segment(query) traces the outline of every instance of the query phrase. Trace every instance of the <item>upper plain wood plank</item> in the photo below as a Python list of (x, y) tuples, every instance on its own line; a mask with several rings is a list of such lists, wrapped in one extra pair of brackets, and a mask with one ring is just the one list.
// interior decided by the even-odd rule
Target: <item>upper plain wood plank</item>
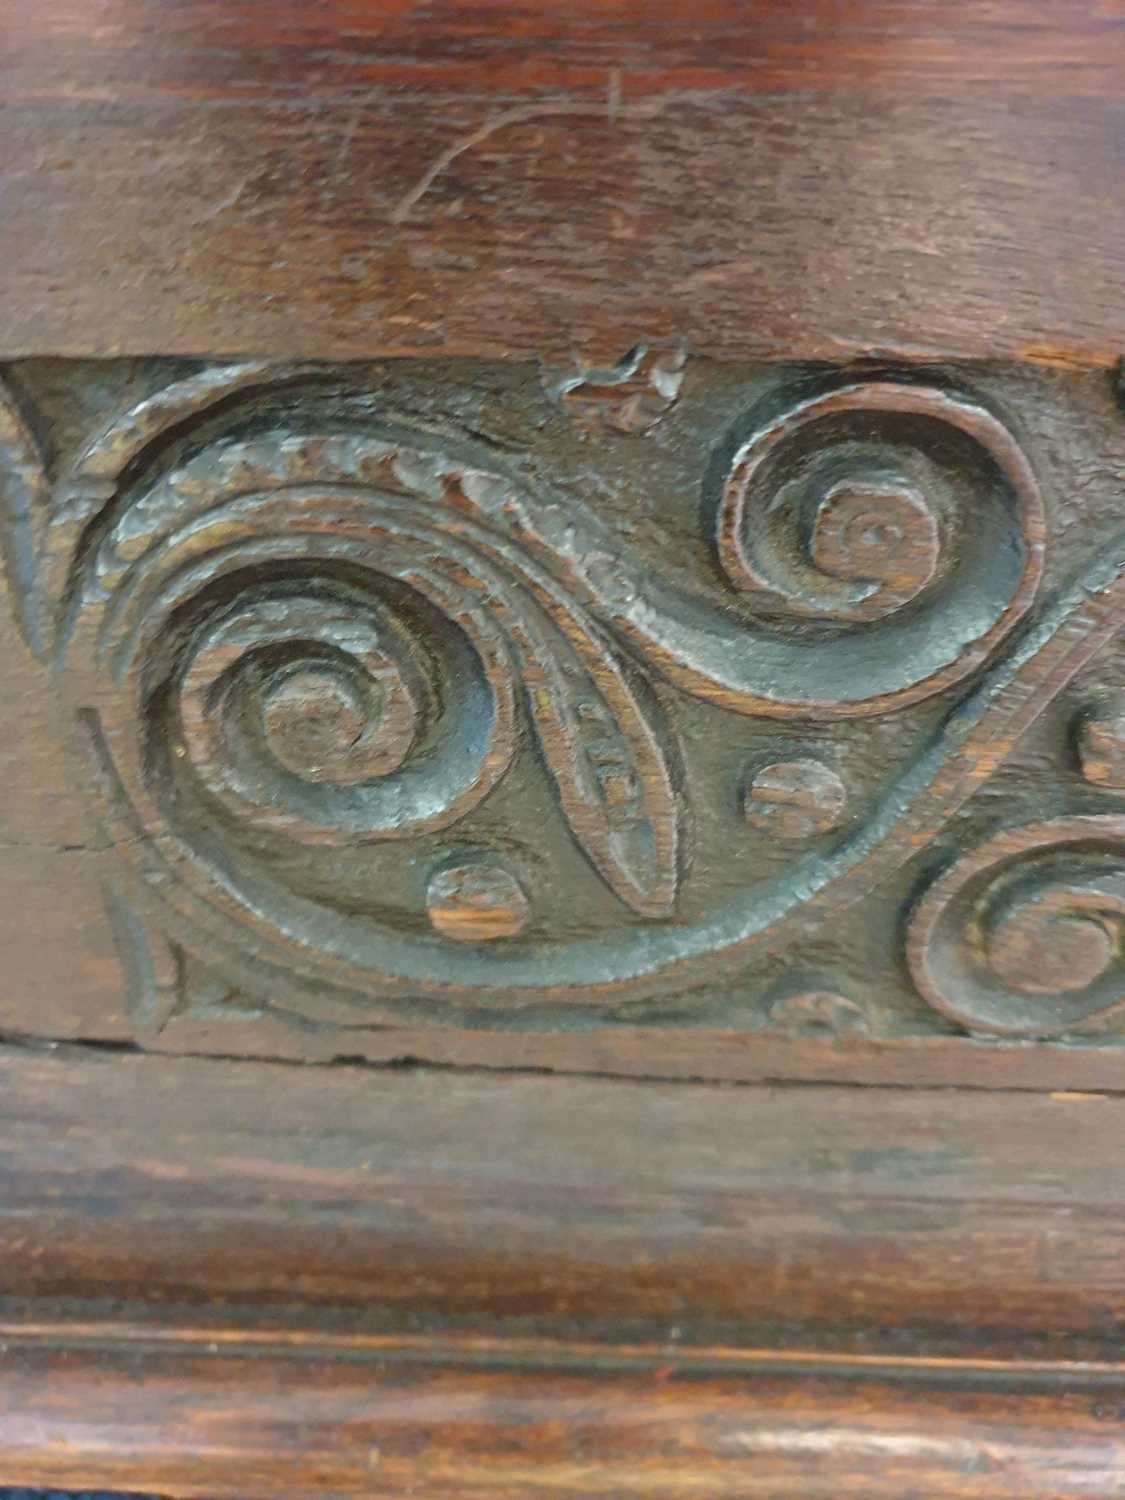
[(0, 5), (0, 180), (0, 354), (237, 353), (354, 357), (385, 352), (615, 358), (642, 337), (673, 337), (715, 357), (994, 356), (1109, 363), (1125, 344), (1125, 278), (1119, 253), (1125, 227), (1125, 26), (1119, 5), (1015, 0), (973, 8), (935, 1), (861, 4), (675, 4), (487, 5), (164, 3), (28, 5)]

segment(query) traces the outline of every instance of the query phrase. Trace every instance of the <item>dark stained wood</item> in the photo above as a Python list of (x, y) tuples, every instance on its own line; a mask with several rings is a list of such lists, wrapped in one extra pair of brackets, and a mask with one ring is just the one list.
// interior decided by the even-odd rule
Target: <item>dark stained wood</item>
[[(639, 348), (623, 366), (553, 387), (535, 366), (458, 361), (296, 365), (28, 360), (7, 366), (0, 449), (13, 709), (0, 728), (13, 788), (8, 846), (16, 968), (36, 971), (0, 1008), (8, 1036), (134, 1041), (155, 1050), (327, 1061), (362, 1058), (648, 1076), (1119, 1089), (1123, 1078), (1121, 804), (1111, 765), (1125, 603), (1117, 474), (1125, 461), (1125, 431), (1114, 382), (1101, 373), (968, 364), (931, 369), (729, 365)], [(19, 888), (59, 869), (59, 896), (40, 919)]]
[(484, 1500), (515, 1495), (553, 1500), (603, 1495), (668, 1500), (681, 1496), (893, 1500), (912, 1494), (961, 1500), (1072, 1500), (1115, 1493), (1125, 1455), (1121, 1430), (1125, 1367), (1092, 1370), (1025, 1367), (999, 1382), (988, 1369), (935, 1364), (913, 1369), (780, 1365), (720, 1350), (694, 1356), (669, 1348), (598, 1355), (533, 1346), (509, 1353), (439, 1344), (421, 1351), (354, 1340), (320, 1344), (314, 1339), (233, 1349), (204, 1328), (184, 1338), (60, 1337), (29, 1344), (8, 1335), (1, 1376), (0, 1445), (9, 1482), (138, 1487), (194, 1500), (270, 1500), (274, 1497), (412, 1496), (417, 1500)]
[(1125, 13), (1120, 0), (554, 0), (0, 1), (0, 873), (0, 1483), (111, 1487), (202, 1500), (337, 1496), (1067, 1500), (1117, 1494), (1125, 1468), (1125, 1007), (1125, 551), (1120, 544), (1125, 318)]
[(697, 1341), (720, 1327), (724, 1341), (757, 1346), (778, 1341), (866, 1352), (991, 1354), (1078, 1348), (1105, 1359), (1125, 1317), (1125, 1187), (1116, 1161), (1125, 1101), (1107, 1096), (990, 1095), (972, 1091), (734, 1088), (348, 1067), (331, 1069), (22, 1049), (0, 1059), (3, 1159), (0, 1186), (0, 1260), (6, 1297), (207, 1306), (220, 1319), (240, 1304), (305, 1306), (355, 1329), (357, 1319), (471, 1320), (488, 1330), (511, 1318), (577, 1333), (624, 1325)]
[(263, 353), (350, 357), (392, 352), (615, 360), (643, 336), (683, 339), (710, 356), (848, 357), (857, 354), (1019, 355), (1053, 362), (1111, 362), (1125, 344), (1125, 287), (1118, 248), (1125, 236), (1123, 164), (1125, 29), (1117, 0), (882, 0), (860, 3), (711, 0), (686, 14), (679, 3), (414, 5), (337, 0), (320, 5), (141, 1), (33, 6), (6, 0), (0, 9), (4, 213), (0, 226), (0, 354)]
[(625, 56), (640, 76), (655, 74), (703, 87), (726, 82), (731, 72), (746, 88), (761, 92), (818, 91), (835, 88), (948, 91), (955, 96), (982, 87), (1058, 88), (1077, 98), (1113, 91), (1120, 80), (1114, 69), (1123, 16), (1114, 0), (1068, 5), (1065, 0), (1001, 0), (967, 11), (953, 0), (813, 3), (798, 17), (781, 0), (760, 0), (748, 11), (723, 0), (704, 0), (687, 18), (675, 0), (657, 0), (644, 8), (627, 0), (605, 0), (578, 8), (491, 0), (476, 5), (438, 3), (421, 10), (406, 0), (333, 0), (311, 8), (294, 0), (263, 9), (249, 3), (191, 0), (163, 18), (145, 2), (126, 11), (107, 6), (91, 12), (80, 0), (61, 0), (41, 16), (14, 5), (5, 10), (7, 65), (21, 92), (36, 98), (69, 88), (81, 96), (118, 91), (137, 99), (165, 87), (188, 99), (222, 99), (233, 89), (243, 97), (292, 99), (309, 76), (330, 96), (387, 83), (445, 84), (460, 92), (539, 81), (567, 72), (581, 83), (615, 54)]
[(0, 1450), (8, 1483), (120, 1486), (184, 1497), (597, 1495), (647, 1495), (1054, 1497), (1109, 1494), (1123, 1460), (1125, 1225), (1117, 1147), (1125, 1121), (1123, 1099), (854, 1089), (732, 1089), (183, 1061), (65, 1050), (0, 1055)]

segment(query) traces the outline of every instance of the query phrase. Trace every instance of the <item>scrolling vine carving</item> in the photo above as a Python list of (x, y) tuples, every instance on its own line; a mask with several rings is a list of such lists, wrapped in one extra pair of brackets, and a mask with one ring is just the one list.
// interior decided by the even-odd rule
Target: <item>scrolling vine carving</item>
[[(661, 420), (613, 428), (614, 500), (568, 471), (569, 414), (538, 388), (558, 427), (557, 465), (478, 426), (387, 397), (395, 376), (328, 366), (247, 362), (178, 374), (105, 411), (65, 460), (40, 455), (33, 389), (0, 402), (0, 481), (8, 578), (25, 641), (54, 672), (84, 748), (97, 815), (111, 847), (114, 924), (145, 997), (137, 1030), (152, 1037), (177, 1013), (193, 972), (212, 999), (238, 993), (311, 1024), (602, 1025), (729, 1013), (757, 951), (773, 956), (901, 876), (912, 883), (905, 953), (915, 989), (937, 1025), (1030, 1036), (1065, 1033), (1112, 1017), (1121, 933), (1124, 812), (1081, 801), (1118, 794), (1110, 708), (1084, 708), (1072, 734), (1075, 804), (1047, 822), (974, 832), (978, 847), (949, 862), (941, 840), (1054, 702), (1116, 636), (1125, 607), (1125, 543), (1111, 536), (1082, 556), (1052, 558), (1052, 496), (1002, 404), (945, 373), (760, 372), (701, 436), (695, 488), (664, 501), (667, 535), (699, 523), (692, 548), (663, 560), (631, 517), (632, 443), (674, 454), (689, 393)], [(679, 359), (673, 396), (692, 385)]]

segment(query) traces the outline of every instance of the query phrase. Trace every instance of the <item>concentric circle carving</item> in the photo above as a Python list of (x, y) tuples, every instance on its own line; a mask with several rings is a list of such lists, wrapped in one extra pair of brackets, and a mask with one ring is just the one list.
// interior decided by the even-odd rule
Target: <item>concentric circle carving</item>
[[(879, 381), (848, 386), (800, 403), (756, 432), (736, 453), (720, 506), (717, 531), (720, 562), (729, 582), (765, 616), (834, 628), (819, 639), (818, 674), (835, 669), (844, 694), (850, 677), (868, 687), (881, 677), (901, 677), (901, 687), (884, 689), (887, 699), (937, 690), (974, 669), (1028, 609), (1040, 579), (1045, 519), (1040, 492), (1027, 458), (1006, 428), (985, 408), (936, 388)], [(862, 640), (868, 671), (861, 671), (855, 640)]]
[(910, 968), (920, 992), (939, 1012), (973, 1030), (1029, 1037), (1057, 1034), (1108, 1015), (1125, 1002), (1125, 816), (1103, 815), (1066, 817), (1005, 831), (957, 860), (923, 895), (909, 922), (907, 949)]
[[(366, 554), (366, 541), (339, 532), (328, 566), (316, 572), (302, 552), (307, 576), (249, 577), (247, 557), (228, 542), (221, 588), (214, 580), (178, 614), (178, 592), (145, 594), (150, 618), (176, 620), (161, 653), (172, 673), (174, 700), (156, 718), (150, 768), (164, 743), (182, 746), (203, 785), (243, 819), (312, 843), (400, 837), (445, 825), (481, 801), (513, 755), (513, 688), (502, 643), (485, 615), (464, 603), (457, 624), (422, 633), (418, 611), (454, 610), (456, 597), (433, 579), (412, 580), (421, 598), (413, 604), (388, 586), (410, 573), (411, 563), (400, 547), (382, 550), (378, 584), (352, 585), (339, 570), (350, 555)], [(311, 525), (323, 501), (311, 494), (301, 497), (303, 525)], [(251, 553), (261, 539), (250, 526), (241, 539)], [(176, 572), (174, 552), (160, 561)]]

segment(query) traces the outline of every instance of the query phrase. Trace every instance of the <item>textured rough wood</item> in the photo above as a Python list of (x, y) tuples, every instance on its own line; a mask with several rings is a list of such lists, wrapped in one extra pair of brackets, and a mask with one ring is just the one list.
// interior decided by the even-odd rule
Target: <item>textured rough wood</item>
[(247, 353), (351, 357), (398, 351), (529, 357), (606, 366), (642, 338), (686, 339), (708, 355), (840, 358), (863, 353), (1032, 356), (1052, 361), (1111, 361), (1125, 344), (1121, 79), (1125, 37), (1114, 0), (1003, 0), (976, 6), (948, 0), (790, 3), (710, 0), (687, 15), (676, 1), (465, 5), (225, 3), (89, 5), (73, 0), (38, 6), (7, 0), (0, 8), (4, 212), (0, 224), (0, 354)]

